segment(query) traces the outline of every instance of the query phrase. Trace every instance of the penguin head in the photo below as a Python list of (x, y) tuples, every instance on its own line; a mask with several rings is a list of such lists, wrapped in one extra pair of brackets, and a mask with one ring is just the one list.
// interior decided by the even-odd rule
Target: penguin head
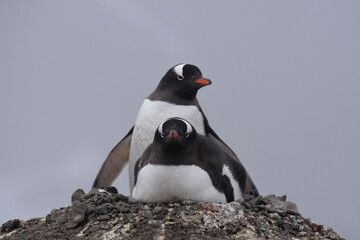
[(196, 131), (190, 123), (184, 119), (180, 118), (169, 118), (161, 123), (158, 128), (155, 134), (154, 142), (157, 142), (161, 147), (162, 151), (169, 153), (185, 153), (190, 150), (194, 142), (197, 135)]
[(168, 71), (164, 76), (160, 82), (159, 86), (164, 89), (172, 91), (172, 93), (184, 99), (191, 100), (195, 98), (198, 90), (203, 87), (211, 84), (211, 80), (203, 78), (202, 74), (199, 68), (193, 65), (189, 64), (185, 64), (181, 63), (176, 65), (170, 69)]

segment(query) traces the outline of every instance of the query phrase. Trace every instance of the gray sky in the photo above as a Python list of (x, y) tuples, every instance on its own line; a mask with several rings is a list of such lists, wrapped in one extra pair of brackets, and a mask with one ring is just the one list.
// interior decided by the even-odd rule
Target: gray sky
[[(358, 1), (129, 1), (0, 1), (0, 162), (0, 225), (8, 219), (44, 216), (53, 208), (69, 205), (72, 192), (78, 188), (89, 190), (99, 168), (111, 149), (127, 132), (134, 123), (139, 106), (169, 68), (180, 62), (196, 64), (214, 84), (200, 90), (198, 98), (213, 128), (238, 155), (262, 194), (288, 195), (288, 199), (296, 203), (302, 215), (333, 228), (347, 239), (355, 239), (360, 223), (359, 153), (360, 119), (359, 107), (360, 97), (360, 5)], [(128, 194), (127, 171), (114, 183), (121, 193)]]

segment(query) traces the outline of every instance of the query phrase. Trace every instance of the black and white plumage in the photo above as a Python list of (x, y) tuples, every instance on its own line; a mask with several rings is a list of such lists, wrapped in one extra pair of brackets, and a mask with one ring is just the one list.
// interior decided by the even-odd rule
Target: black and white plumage
[[(202, 74), (198, 67), (190, 64), (178, 64), (170, 69), (163, 77), (157, 87), (144, 101), (141, 106), (134, 126), (128, 133), (114, 148), (110, 153), (99, 171), (93, 184), (93, 188), (100, 188), (106, 186), (110, 186), (121, 171), (127, 162), (129, 162), (129, 176), (130, 194), (132, 195), (134, 180), (134, 169), (135, 163), (142, 155), (145, 150), (153, 141), (153, 135), (160, 123), (166, 119), (173, 117), (179, 117), (187, 120), (196, 130), (200, 135), (205, 135), (213, 140), (224, 152), (237, 161), (240, 161), (233, 151), (220, 139), (210, 126), (207, 119), (202, 110), (196, 97), (198, 90), (203, 87), (211, 84), (210, 80), (203, 78)], [(245, 187), (245, 192), (253, 192), (258, 195), (257, 190), (250, 177), (248, 176), (248, 180)]]
[(195, 129), (186, 120), (179, 118), (171, 118), (161, 123), (157, 130), (152, 143), (136, 163), (134, 169), (135, 183), (133, 191), (133, 198), (139, 201), (148, 202), (159, 202), (170, 201), (178, 199), (187, 199), (200, 201), (217, 202), (230, 202), (242, 198), (244, 192), (248, 174), (240, 162), (229, 157), (216, 143), (206, 136), (198, 135)]

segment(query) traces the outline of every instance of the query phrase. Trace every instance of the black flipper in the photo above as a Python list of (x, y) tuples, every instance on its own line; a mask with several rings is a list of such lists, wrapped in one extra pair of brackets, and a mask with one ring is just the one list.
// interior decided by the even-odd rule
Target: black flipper
[[(237, 156), (232, 150), (230, 147), (225, 144), (210, 126), (206, 118), (205, 123), (205, 131), (207, 136), (214, 142), (231, 158), (239, 162), (242, 167), (242, 165), (240, 160)], [(243, 192), (249, 194), (253, 194), (257, 196), (259, 195), (258, 191), (249, 174), (245, 171), (246, 173), (246, 180)]]
[(107, 157), (99, 171), (94, 181), (92, 188), (100, 188), (110, 186), (120, 173), (129, 160), (131, 140), (134, 127), (132, 127), (125, 137), (114, 147)]

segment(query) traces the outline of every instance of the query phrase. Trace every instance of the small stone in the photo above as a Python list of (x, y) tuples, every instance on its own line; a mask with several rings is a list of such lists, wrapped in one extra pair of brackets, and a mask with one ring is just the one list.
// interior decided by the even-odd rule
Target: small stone
[(333, 232), (329, 234), (329, 238), (332, 239), (338, 239), (339, 238), (338, 234), (337, 234)]
[(193, 204), (193, 201), (189, 200), (182, 200), (182, 204), (185, 205), (189, 205)]
[(120, 211), (122, 213), (130, 213), (131, 212), (130, 208), (123, 207)]
[(112, 218), (110, 217), (112, 216), (106, 215), (99, 215), (101, 216), (97, 217), (97, 220), (102, 221), (106, 221)]
[(242, 220), (240, 220), (240, 224), (244, 227), (248, 225), (247, 224), (246, 221)]
[(100, 225), (94, 225), (88, 230), (91, 232), (97, 232), (101, 229)]
[(307, 225), (305, 225), (301, 227), (300, 228), (301, 231), (305, 231), (309, 233), (310, 232), (312, 232), (312, 229)]
[(271, 208), (272, 210), (272, 205), (270, 204), (266, 204), (264, 209), (269, 212), (270, 212)]
[(277, 213), (269, 213), (269, 217), (276, 220), (277, 219), (281, 219), (280, 215)]
[(115, 195), (115, 201), (119, 201), (128, 202), (128, 197), (122, 194), (119, 194), (119, 193)]
[(152, 218), (152, 215), (150, 211), (139, 211), (139, 213), (138, 214), (143, 217), (146, 218)]
[(269, 215), (269, 213), (265, 211), (261, 211), (261, 214), (266, 217), (270, 216)]
[(149, 219), (148, 224), (156, 227), (160, 227), (162, 223), (161, 221), (157, 220), (150, 220)]
[(284, 229), (293, 229), (293, 224), (291, 222), (284, 220), (278, 221), (281, 219), (278, 219), (277, 222), (281, 228), (282, 227)]
[(71, 229), (76, 228), (79, 224), (85, 220), (85, 215), (83, 214), (78, 214), (74, 216), (73, 216), (69, 222), (68, 222), (66, 226)]
[(158, 206), (154, 208), (152, 212), (153, 214), (157, 214), (161, 212), (163, 209), (164, 208)]
[(104, 203), (104, 199), (103, 198), (99, 198), (95, 201), (95, 200), (93, 201), (96, 202), (97, 205), (100, 205)]
[(293, 229), (298, 232), (300, 230), (300, 226), (299, 225), (295, 225), (294, 224)]
[(293, 215), (299, 215), (299, 212), (297, 207), (295, 203), (287, 201), (285, 202), (286, 204), (286, 212)]
[(111, 224), (106, 224), (104, 225), (100, 225), (100, 228), (103, 230), (108, 230), (112, 228)]
[(301, 231), (303, 232), (299, 232), (298, 235), (298, 236), (303, 237), (305, 237), (309, 234), (307, 232)]
[(80, 199), (85, 193), (83, 189), (78, 189), (72, 194), (71, 199), (71, 201), (72, 203)]
[(249, 209), (251, 208), (251, 205), (247, 202), (244, 201), (240, 203), (246, 208)]
[(262, 201), (266, 202), (267, 199), (277, 197), (273, 194), (269, 194), (271, 195), (264, 196), (262, 199)]
[(258, 204), (262, 198), (261, 194), (260, 196), (255, 197), (248, 201), (250, 205), (252, 205), (253, 206)]
[(323, 228), (323, 226), (321, 225), (319, 225), (315, 223), (313, 223), (312, 226), (312, 230), (315, 232), (320, 232)]
[(83, 197), (83, 199), (89, 199), (93, 198), (96, 194), (96, 190), (92, 189), (94, 190), (91, 190), (87, 195), (86, 193)]
[(104, 196), (104, 199), (103, 197), (104, 202), (108, 203), (112, 202), (112, 197), (110, 196)]
[(12, 219), (14, 220), (10, 220), (3, 224), (2, 225), (2, 231), (5, 232), (10, 232), (15, 229), (19, 227), (20, 225), (20, 220), (18, 219)]
[(295, 223), (296, 221), (296, 217), (292, 215), (289, 216), (289, 217), (291, 221)]
[(287, 197), (287, 195), (284, 195), (280, 197), (277, 197), (282, 201), (286, 201)]
[(88, 216), (94, 212), (94, 207), (90, 206), (92, 207), (88, 207), (85, 212), (85, 215)]
[(312, 226), (313, 222), (310, 218), (306, 218), (305, 221), (305, 222), (309, 227)]
[(102, 215), (107, 214), (108, 210), (107, 206), (105, 205), (101, 205), (101, 206), (94, 208), (94, 214), (98, 215)]
[(246, 194), (245, 194), (243, 198), (243, 201), (247, 202), (254, 198), (255, 196), (254, 195)]
[(240, 205), (240, 202), (236, 201), (232, 202), (229, 204), (235, 207), (240, 207), (241, 203)]

